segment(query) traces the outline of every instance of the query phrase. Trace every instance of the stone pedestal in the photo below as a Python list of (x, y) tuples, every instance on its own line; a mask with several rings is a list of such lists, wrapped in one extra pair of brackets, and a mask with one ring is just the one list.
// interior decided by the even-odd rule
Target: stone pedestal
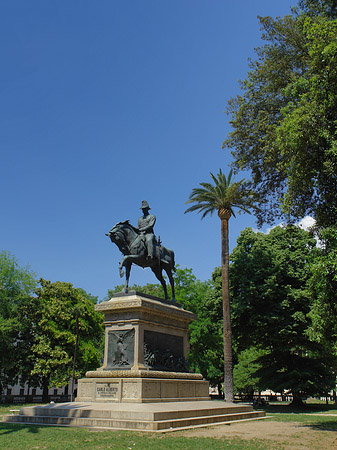
[(195, 374), (183, 374), (167, 372), (135, 371), (126, 372), (122, 371), (117, 373), (87, 372), (87, 378), (79, 380), (78, 393), (76, 401), (103, 402), (119, 403), (117, 402), (138, 403), (169, 402), (203, 400), (209, 400), (209, 386), (207, 381), (203, 380), (201, 375)]
[(136, 292), (132, 292), (128, 294), (120, 294), (107, 301), (96, 306), (96, 310), (102, 312), (105, 317), (105, 346), (103, 366), (95, 371), (87, 372), (86, 378), (78, 381), (78, 393), (76, 401), (109, 402), (130, 402), (138, 403), (153, 402), (209, 400), (209, 383), (203, 379), (202, 375), (189, 373), (187, 366), (187, 357), (189, 345), (188, 338), (188, 324), (196, 318), (194, 314), (168, 302)]

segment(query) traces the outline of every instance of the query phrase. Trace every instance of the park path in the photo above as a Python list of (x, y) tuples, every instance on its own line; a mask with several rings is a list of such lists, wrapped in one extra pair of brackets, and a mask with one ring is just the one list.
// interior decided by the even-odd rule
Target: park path
[[(236, 438), (235, 437), (247, 440), (255, 439), (266, 440), (280, 444), (286, 450), (337, 450), (337, 435), (336, 431), (316, 429), (306, 424), (298, 422), (281, 422), (270, 419), (263, 419), (265, 420), (240, 422), (212, 427), (204, 428), (198, 428), (179, 432), (179, 434), (188, 437)], [(324, 414), (324, 415), (337, 417), (337, 414)], [(322, 416), (322, 414), (309, 414), (312, 415), (318, 415)]]

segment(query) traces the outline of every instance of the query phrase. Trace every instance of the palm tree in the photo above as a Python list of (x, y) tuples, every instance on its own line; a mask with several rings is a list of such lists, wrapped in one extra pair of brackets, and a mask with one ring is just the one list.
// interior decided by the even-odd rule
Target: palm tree
[(202, 213), (202, 219), (208, 214), (212, 215), (216, 210), (221, 221), (221, 250), (222, 287), (223, 309), (223, 329), (224, 351), (224, 388), (225, 400), (232, 403), (234, 398), (233, 387), (232, 339), (230, 311), (229, 286), (229, 243), (228, 222), (231, 216), (235, 216), (233, 208), (238, 208), (245, 212), (250, 213), (248, 208), (252, 206), (252, 196), (245, 188), (243, 179), (239, 182), (232, 182), (232, 169), (227, 177), (220, 170), (216, 177), (211, 172), (210, 174), (214, 184), (208, 183), (200, 183), (201, 188), (194, 188), (187, 203), (196, 203), (187, 209), (184, 213), (195, 211)]

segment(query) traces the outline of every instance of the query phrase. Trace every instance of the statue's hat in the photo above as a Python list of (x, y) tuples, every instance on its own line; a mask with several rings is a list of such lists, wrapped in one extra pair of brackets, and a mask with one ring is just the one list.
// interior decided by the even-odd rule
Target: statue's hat
[(141, 206), (140, 210), (141, 209), (147, 209), (145, 208), (150, 209), (151, 209), (149, 206), (148, 202), (145, 200), (143, 200)]

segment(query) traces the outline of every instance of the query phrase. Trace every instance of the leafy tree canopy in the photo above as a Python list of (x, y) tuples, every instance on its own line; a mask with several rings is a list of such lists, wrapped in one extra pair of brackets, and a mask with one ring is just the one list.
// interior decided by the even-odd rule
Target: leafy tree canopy
[(6, 251), (1, 251), (0, 254), (0, 392), (9, 384), (17, 382), (27, 357), (27, 347), (22, 344), (27, 338), (25, 325), (21, 319), (21, 312), (30, 304), (30, 297), (37, 285), (37, 281), (33, 272), (27, 267), (20, 267), (16, 258)]
[(257, 371), (262, 367), (260, 362), (258, 362), (259, 358), (268, 352), (260, 348), (250, 347), (240, 352), (238, 356), (238, 361), (234, 368), (233, 372), (234, 380), (234, 386), (235, 392), (242, 396), (247, 396), (252, 399), (255, 391), (261, 391), (264, 387), (261, 383), (260, 379), (257, 375)]
[(32, 294), (37, 286), (36, 275), (31, 271), (29, 267), (20, 267), (17, 259), (8, 252), (2, 250), (0, 253), (0, 315), (4, 317), (10, 317), (16, 309), (22, 298)]
[(224, 361), (223, 330), (222, 280), (221, 268), (216, 268), (213, 273), (210, 283), (208, 283), (208, 288), (198, 300), (193, 310), (197, 315), (197, 320), (190, 324), (190, 352), (189, 357), (191, 370), (200, 373), (210, 382), (211, 386), (217, 386), (220, 394), (223, 390), (222, 388), (224, 377)]
[(259, 223), (272, 222), (277, 218), (284, 217), (288, 220), (300, 218), (308, 214), (314, 216), (319, 226), (335, 225), (337, 218), (337, 142), (336, 128), (337, 92), (335, 88), (337, 81), (337, 26), (335, 1), (313, 1), (303, 0), (291, 15), (274, 19), (270, 17), (259, 18), (265, 45), (256, 50), (257, 58), (251, 62), (247, 78), (241, 82), (242, 94), (229, 101), (228, 109), (233, 129), (223, 146), (231, 148), (235, 169), (248, 170), (252, 173), (251, 185), (257, 197)]
[(333, 363), (324, 346), (311, 341), (307, 335), (311, 322), (308, 316), (310, 309), (310, 292), (308, 288), (308, 281), (310, 277), (310, 263), (315, 253), (316, 240), (307, 232), (295, 226), (273, 228), (269, 234), (256, 233), (251, 229), (245, 229), (238, 238), (237, 245), (231, 256), (230, 272), (233, 334), (236, 340), (238, 353), (253, 346), (268, 352), (257, 360), (262, 366), (256, 373), (262, 386), (280, 392), (286, 389), (291, 391), (298, 401), (302, 395), (312, 395), (326, 391), (333, 386), (334, 378)]
[(76, 337), (76, 316), (78, 320), (79, 332), (79, 338), (75, 376), (79, 377), (84, 375), (87, 370), (95, 369), (99, 366), (102, 352), (103, 334), (103, 318), (101, 314), (95, 312), (93, 302), (86, 297), (83, 290), (74, 288), (71, 283), (59, 282), (52, 283), (44, 279), (40, 279), (41, 286), (37, 291), (39, 306), (35, 336), (35, 342), (32, 348), (34, 363), (32, 373), (40, 377), (43, 383), (58, 386), (68, 383), (71, 376), (73, 359)]
[(333, 228), (321, 230), (319, 235), (322, 246), (318, 251), (318, 254), (312, 264), (312, 276), (310, 280), (310, 286), (313, 300), (310, 315), (312, 322), (310, 330), (310, 336), (318, 342), (325, 343), (331, 352), (337, 356), (337, 304), (336, 300), (337, 284), (337, 230)]
[(320, 16), (320, 15), (332, 18), (337, 18), (337, 0), (300, 0), (299, 5), (302, 11), (306, 14), (313, 16)]
[(3, 251), (0, 254), (0, 392), (9, 384), (19, 383), (24, 384), (27, 380), (31, 386), (43, 386), (46, 392), (50, 384), (59, 386), (68, 383), (71, 375), (76, 336), (76, 316), (78, 321), (79, 340), (78, 345), (76, 368), (76, 376), (82, 376), (87, 370), (99, 367), (103, 346), (103, 316), (95, 312), (94, 308), (97, 298), (87, 293), (82, 289), (75, 289), (70, 283), (52, 282), (40, 279), (40, 288), (34, 275), (28, 267), (24, 268), (20, 267), (17, 260), (7, 252)]

